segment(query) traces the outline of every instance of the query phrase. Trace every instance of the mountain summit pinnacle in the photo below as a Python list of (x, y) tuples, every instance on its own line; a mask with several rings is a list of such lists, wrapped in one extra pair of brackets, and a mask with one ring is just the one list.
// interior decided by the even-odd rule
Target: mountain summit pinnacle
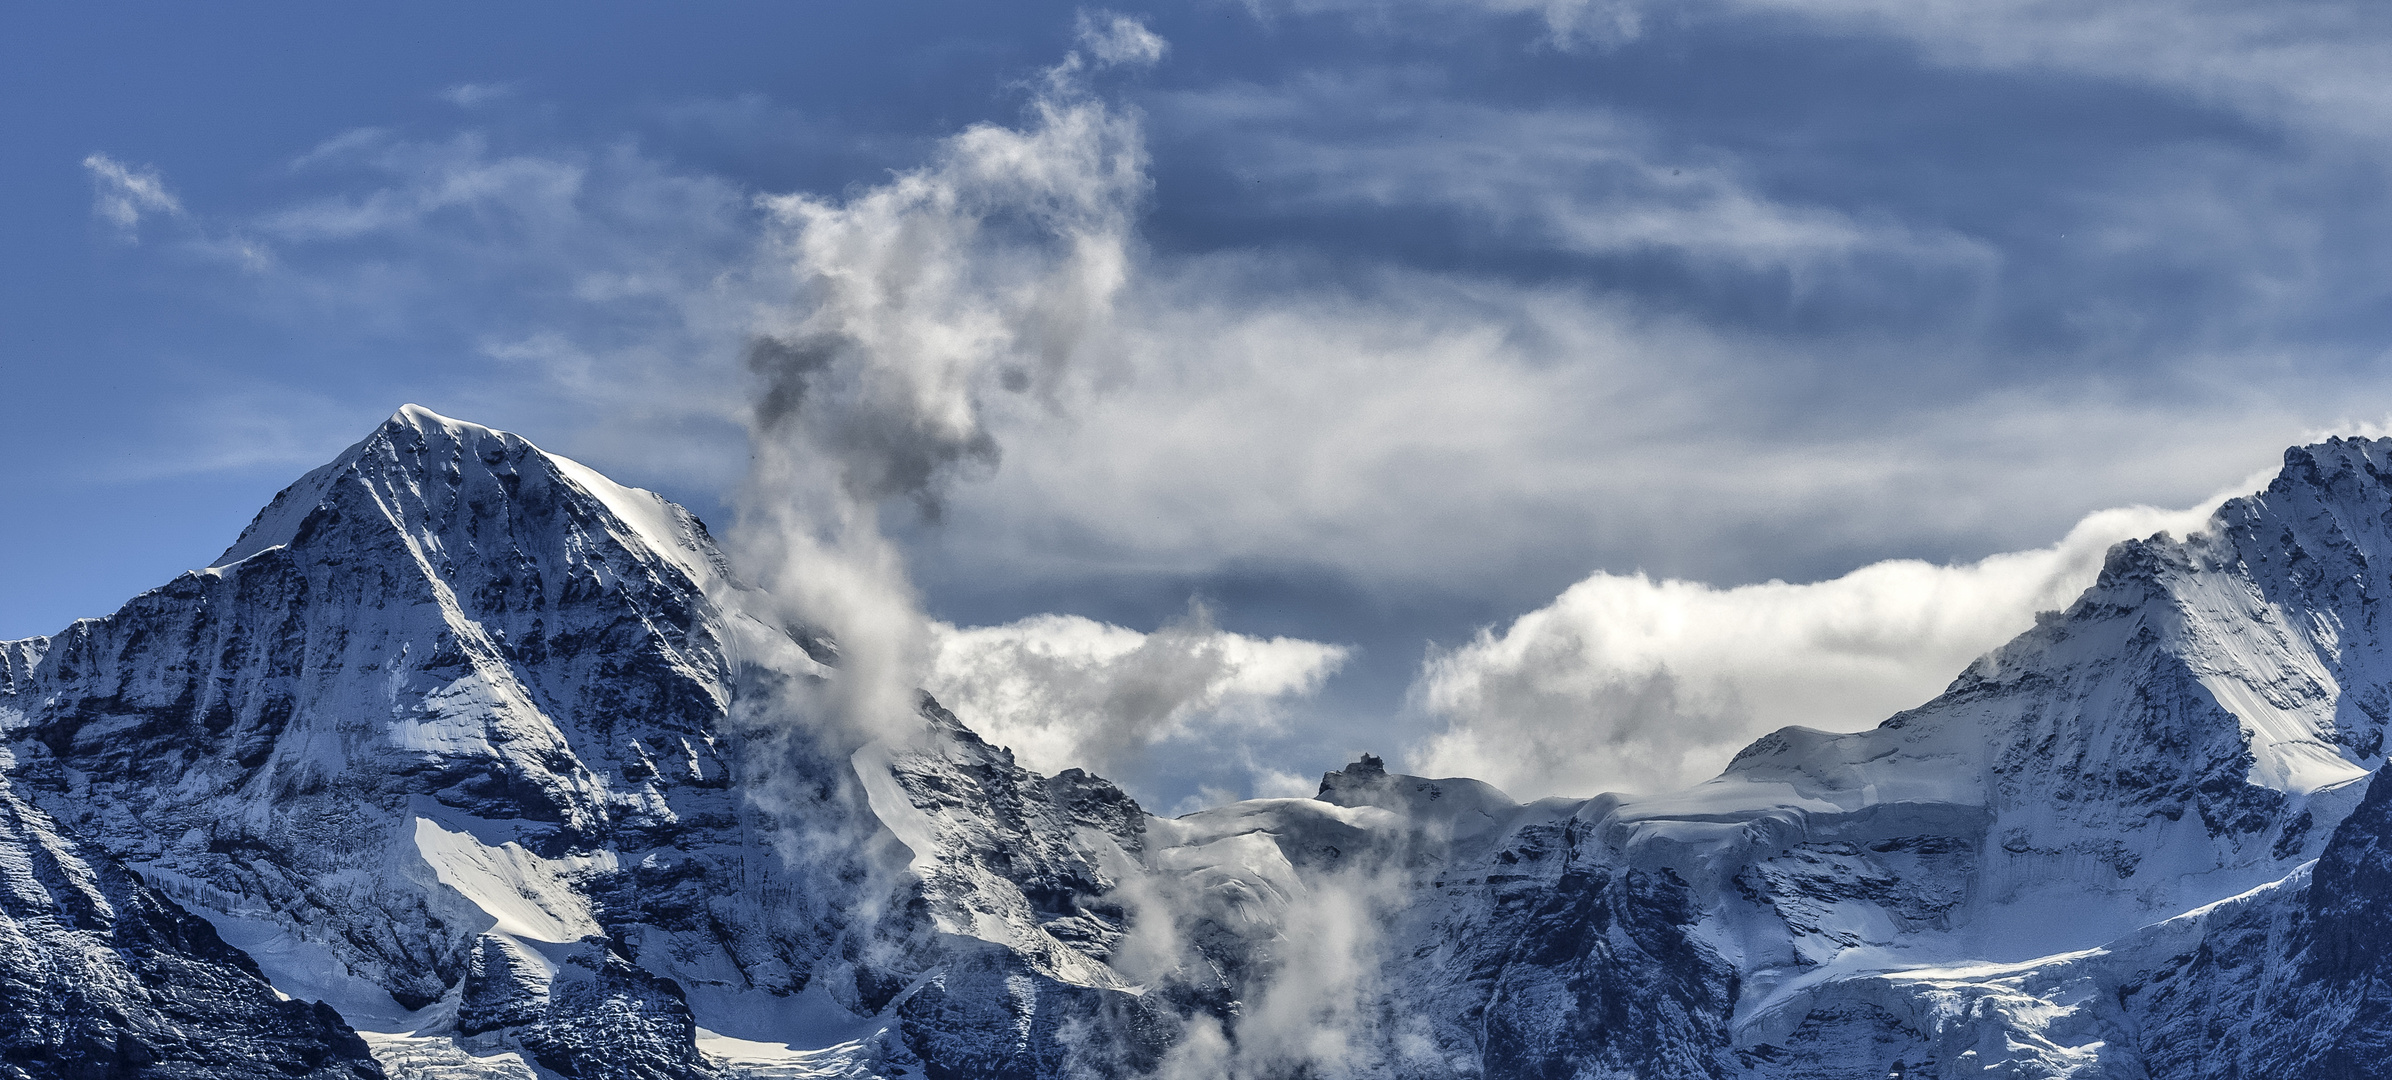
[(584, 534), (641, 562), (663, 563), (701, 587), (727, 576), (726, 566), (702, 523), (689, 513), (652, 492), (617, 484), (576, 461), (544, 451), (518, 435), (441, 415), (417, 404), (402, 406), (368, 436), (276, 495), (210, 569), (225, 567), (277, 547), (314, 542), (327, 530), (346, 531), (348, 543), (373, 543), (373, 535), (394, 531), (431, 567), (454, 566), (457, 551), (479, 551), (503, 543), (525, 552), (546, 546), (562, 532)]

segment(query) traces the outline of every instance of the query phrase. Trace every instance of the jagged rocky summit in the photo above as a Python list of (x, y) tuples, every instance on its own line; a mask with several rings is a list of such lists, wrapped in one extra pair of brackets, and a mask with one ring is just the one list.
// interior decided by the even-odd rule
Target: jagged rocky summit
[(277, 497), (217, 562), (54, 636), (0, 644), (0, 989), (15, 1030), (0, 1034), (0, 1076), (1015, 1077), (2392, 1077), (2392, 789), (2376, 777), (2392, 703), (2383, 601), (2392, 594), (2392, 442), (2341, 439), (2293, 450), (2268, 490), (2226, 504), (2200, 535), (2121, 543), (2080, 600), (1974, 664), (1938, 699), (1855, 735), (1788, 729), (1759, 740), (1715, 780), (1669, 795), (1517, 803), (1478, 781), (1394, 775), (1372, 757), (1326, 777), (1316, 799), (1256, 800), (1163, 820), (1093, 775), (1037, 776), (928, 698), (902, 730), (858, 730), (830, 715), (838, 646), (738, 579), (694, 516), (510, 435), (409, 408)]

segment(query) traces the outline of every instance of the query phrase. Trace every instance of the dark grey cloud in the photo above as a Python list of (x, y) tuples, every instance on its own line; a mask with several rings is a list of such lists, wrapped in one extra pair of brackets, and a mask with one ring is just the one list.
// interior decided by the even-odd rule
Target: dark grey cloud
[[(865, 345), (835, 331), (789, 340), (771, 336), (753, 338), (746, 352), (747, 368), (762, 384), (755, 411), (756, 428), (765, 438), (801, 438), (840, 461), (842, 487), (853, 497), (871, 502), (896, 496), (914, 501), (924, 518), (935, 522), (940, 517), (940, 487), (952, 477), (995, 469), (1002, 455), (992, 433), (982, 429), (954, 432), (915, 411), (883, 407), (852, 382), (837, 381), (863, 370), (853, 354)], [(1027, 383), (1014, 383), (1021, 369), (1011, 368), (1000, 374), (1001, 384), (1018, 393)]]

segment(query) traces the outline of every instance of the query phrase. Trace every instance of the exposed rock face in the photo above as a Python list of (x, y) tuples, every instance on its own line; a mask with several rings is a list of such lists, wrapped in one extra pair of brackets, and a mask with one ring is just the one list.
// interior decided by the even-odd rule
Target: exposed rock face
[(2307, 1069), (2310, 1076), (2341, 1078), (2392, 1078), (2392, 784), (2380, 770), (2360, 807), (2339, 826), (2309, 881), (2300, 933), (2293, 937), (2299, 964), (2291, 979), (2299, 992), (2253, 1003), (2249, 1016), (2269, 1018), (2266, 1058)]
[(1165, 821), (1088, 774), (1035, 775), (927, 698), (914, 728), (860, 733), (815, 713), (837, 650), (735, 579), (694, 517), (511, 436), (411, 408), (277, 498), (220, 561), (51, 638), (0, 643), (0, 733), (8, 747), (0, 858), (83, 870), (12, 878), (1, 979), (29, 1039), (110, 1048), (121, 1074), (186, 1075), (181, 1060), (286, 1075), (372, 1074), (367, 1045), (398, 1075), (708, 1078), (744, 1075), (1471, 1077), (2383, 1077), (2392, 1040), (2392, 790), (2379, 780), (2392, 687), (2380, 612), (2392, 590), (2392, 443), (2337, 441), (2295, 450), (2267, 492), (2227, 504), (2204, 534), (2120, 544), (2086, 596), (1964, 672), (1940, 699), (1855, 735), (1786, 729), (1754, 743), (1717, 780), (1671, 795), (1516, 803), (1483, 783), (1394, 775), (1373, 757), (1325, 777), (1317, 799), (1256, 800)]
[(0, 1077), (112, 1078), (142, 1076), (332, 1080), (378, 1080), (385, 1074), (359, 1037), (325, 1006), (279, 999), (248, 957), (224, 944), (212, 928), (145, 886), (106, 855), (88, 850), (61, 831), (55, 822), (0, 781), (0, 1017)]
[(1131, 991), (1131, 980), (1111, 965), (1128, 929), (1120, 878), (1144, 874), (1145, 812), (1117, 787), (1074, 769), (1049, 779), (1019, 768), (1008, 751), (987, 744), (925, 694), (920, 709), (931, 725), (923, 747), (895, 754), (872, 748), (857, 756), (875, 814), (915, 853), (910, 863), (936, 945), (916, 953), (937, 958), (895, 1008), (905, 1043), (933, 1078), (1057, 1076), (1073, 1071), (1113, 1074), (1152, 1064), (1177, 1027), (1171, 1012)]

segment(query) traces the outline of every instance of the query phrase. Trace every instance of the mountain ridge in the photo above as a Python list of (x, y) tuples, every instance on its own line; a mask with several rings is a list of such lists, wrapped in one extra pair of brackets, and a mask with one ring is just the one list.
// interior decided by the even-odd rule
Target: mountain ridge
[[(2267, 490), (2224, 504), (2201, 533), (2120, 543), (2082, 598), (1963, 671), (1937, 700), (1850, 735), (1790, 727), (1755, 740), (1718, 777), (1681, 792), (1518, 803), (1479, 781), (1401, 776), (1371, 757), (1325, 776), (1316, 799), (1250, 801), (1165, 820), (1086, 772), (1036, 775), (925, 695), (903, 737), (861, 738), (817, 714), (834, 652), (737, 577), (693, 515), (510, 435), (410, 407), (276, 496), (216, 562), (52, 637), (0, 643), (0, 776), (76, 842), (208, 920), (285, 994), (327, 1001), (394, 1075), (1057, 1077), (1072, 1075), (1759, 1077), (1882, 1075), (2202, 1076), (2219, 1059), (2379, 1077), (2387, 948), (2363, 914), (2392, 888), (2392, 790), (2379, 779), (2392, 673), (2379, 612), (2392, 583), (2392, 441), (2338, 440), (2293, 449)], [(2261, 993), (2321, 1004), (2312, 1021), (2224, 1022)], [(2189, 1058), (2137, 1034), (2215, 1029), (2241, 1056)]]

